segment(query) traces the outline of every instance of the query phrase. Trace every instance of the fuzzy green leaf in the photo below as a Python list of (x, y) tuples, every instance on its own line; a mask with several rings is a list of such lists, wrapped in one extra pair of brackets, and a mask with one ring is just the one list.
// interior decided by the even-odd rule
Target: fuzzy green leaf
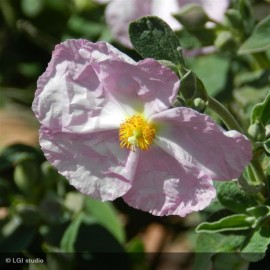
[(265, 253), (270, 243), (270, 225), (266, 223), (265, 223), (256, 230), (254, 232), (247, 242), (247, 243), (241, 251), (242, 253), (242, 257), (249, 261), (255, 262), (261, 260), (265, 255)]
[(202, 253), (209, 253), (228, 252), (235, 251), (241, 246), (244, 241), (246, 237), (247, 236), (234, 234), (232, 235), (226, 235), (219, 233), (212, 234), (204, 233), (200, 233), (197, 238), (195, 252)]
[(130, 24), (129, 29), (129, 33), (131, 42), (134, 48), (142, 57), (147, 58), (153, 58), (157, 60), (167, 60), (172, 62), (176, 64), (184, 65), (184, 60), (182, 54), (182, 50), (181, 45), (177, 37), (168, 24), (159, 18), (154, 16), (146, 16), (135, 21)]
[(247, 215), (243, 214), (235, 214), (237, 215), (233, 215), (225, 217), (215, 222), (204, 222), (197, 226), (196, 231), (199, 232), (215, 233), (216, 232), (228, 231), (243, 230), (250, 229), (253, 221), (255, 221), (255, 219), (249, 220)]
[(222, 182), (217, 185), (218, 196), (217, 196), (219, 201), (223, 206), (232, 211), (238, 213), (244, 213), (248, 207), (256, 206), (257, 202), (253, 196), (246, 193), (241, 189), (237, 183), (238, 182)]

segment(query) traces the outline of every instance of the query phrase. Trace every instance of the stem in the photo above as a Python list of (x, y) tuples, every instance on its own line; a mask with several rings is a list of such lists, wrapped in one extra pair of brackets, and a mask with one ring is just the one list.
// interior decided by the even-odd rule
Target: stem
[(208, 97), (208, 104), (209, 108), (215, 112), (221, 119), (227, 127), (227, 128), (232, 130), (236, 130), (242, 133), (243, 133), (243, 131), (241, 127), (238, 123), (234, 117), (220, 102), (213, 98), (209, 96)]

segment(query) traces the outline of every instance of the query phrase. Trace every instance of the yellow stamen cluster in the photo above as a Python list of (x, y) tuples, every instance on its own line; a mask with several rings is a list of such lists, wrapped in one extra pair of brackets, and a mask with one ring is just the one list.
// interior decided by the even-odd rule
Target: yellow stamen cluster
[(156, 130), (154, 126), (142, 118), (143, 117), (139, 115), (135, 115), (127, 119), (120, 125), (119, 132), (120, 148), (126, 147), (130, 150), (135, 151), (135, 147), (139, 148), (143, 150), (148, 150), (153, 141), (155, 137)]

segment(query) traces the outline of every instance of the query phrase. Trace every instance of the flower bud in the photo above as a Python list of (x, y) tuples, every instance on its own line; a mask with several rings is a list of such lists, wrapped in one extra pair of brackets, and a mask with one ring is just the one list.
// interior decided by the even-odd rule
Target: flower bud
[(174, 14), (174, 16), (182, 25), (188, 29), (196, 29), (200, 28), (208, 21), (208, 17), (201, 6), (194, 4), (189, 4), (191, 5), (187, 5), (181, 9), (181, 12), (177, 14)]
[(200, 98), (195, 98), (197, 99), (194, 99), (193, 103), (196, 110), (200, 111), (200, 112), (204, 111), (207, 105), (207, 102)]
[(265, 129), (262, 124), (257, 121), (254, 124), (250, 125), (248, 129), (248, 133), (251, 137), (252, 139), (253, 137), (254, 141), (263, 141), (265, 138)]

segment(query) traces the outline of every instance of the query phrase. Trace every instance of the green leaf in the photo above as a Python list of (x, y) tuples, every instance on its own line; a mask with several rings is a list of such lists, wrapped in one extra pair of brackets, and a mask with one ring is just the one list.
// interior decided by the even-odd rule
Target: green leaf
[(265, 150), (269, 155), (270, 153), (270, 138), (266, 140), (263, 145)]
[(76, 216), (76, 217), (66, 230), (62, 238), (60, 245), (61, 249), (66, 252), (75, 252), (75, 244), (77, 237), (78, 236), (80, 227), (83, 222), (85, 222), (89, 225), (95, 222), (94, 219), (86, 218), (86, 215), (82, 213), (81, 213)]
[(225, 13), (224, 20), (224, 25), (232, 29), (236, 30), (242, 30), (243, 26), (243, 19), (239, 11), (234, 9), (227, 9)]
[(267, 86), (264, 87), (259, 89), (249, 86), (245, 86), (243, 87), (242, 87), (233, 92), (233, 95), (236, 100), (241, 106), (245, 107), (254, 105), (254, 102), (258, 102), (264, 98), (269, 92), (269, 87)]
[(240, 235), (234, 234), (230, 235), (226, 235), (219, 233), (212, 234), (206, 233), (200, 233), (197, 238), (195, 250), (195, 252), (202, 253), (210, 253), (229, 252), (236, 251), (242, 244), (246, 237), (245, 235)]
[(93, 217), (91, 217), (84, 213), (81, 213), (76, 216), (74, 220), (69, 226), (65, 232), (61, 241), (60, 246), (63, 251), (68, 252), (86, 252), (93, 253), (100, 252), (104, 253), (109, 252), (121, 253), (124, 252), (123, 247), (119, 243), (104, 227), (97, 223), (97, 220)]
[(270, 227), (269, 223), (265, 223), (257, 229), (254, 232), (247, 242), (247, 244), (242, 248), (241, 253), (242, 251), (241, 256), (247, 260), (253, 262), (255, 262), (261, 260), (265, 255), (265, 253), (270, 243)]
[[(242, 235), (232, 234), (234, 235), (226, 235), (218, 233), (212, 234), (204, 233), (200, 233), (197, 238), (195, 250), (195, 257), (194, 264), (192, 270), (199, 270), (203, 269), (207, 270), (218, 269), (213, 266), (214, 263), (212, 258), (217, 254), (220, 253), (234, 252), (238, 250), (245, 240), (246, 236)], [(228, 266), (227, 270), (228, 269), (235, 269)]]
[(253, 29), (255, 21), (253, 11), (253, 7), (251, 3), (251, 1), (243, 0), (238, 0), (236, 3), (237, 6), (241, 16), (242, 22), (244, 26), (244, 31), (246, 35), (250, 35)]
[(260, 52), (270, 49), (270, 16), (267, 16), (267, 17), (258, 23), (254, 29), (250, 37), (243, 43), (238, 52), (238, 54), (246, 54)]
[(220, 253), (216, 254), (206, 253), (196, 253), (193, 268), (191, 269), (196, 270), (214, 270), (212, 269), (219, 270), (226, 270), (230, 269), (237, 270), (247, 270), (248, 268), (249, 262), (240, 257), (239, 253), (234, 253), (231, 252), (227, 253)]
[(215, 222), (204, 222), (197, 226), (196, 231), (200, 233), (201, 232), (213, 233), (217, 232), (228, 231), (243, 230), (250, 229), (252, 224), (255, 220), (256, 219), (248, 220), (249, 216), (248, 216), (244, 214), (236, 214), (234, 215), (228, 216), (221, 219)]
[(252, 207), (248, 208), (246, 211), (248, 214), (253, 216), (258, 220), (262, 220), (270, 216), (270, 207), (267, 205), (258, 205), (260, 206)]
[(209, 253), (195, 253), (195, 257), (194, 262), (192, 268), (194, 270), (200, 270), (202, 269), (207, 270), (211, 270), (213, 269), (211, 259), (213, 257), (214, 253), (207, 252)]
[(229, 60), (225, 58), (212, 55), (204, 55), (206, 56), (201, 56), (197, 58), (192, 59), (190, 58), (188, 63), (189, 67), (202, 81), (207, 91), (210, 96), (214, 96), (221, 92), (223, 89), (227, 79), (227, 75), (229, 68), (230, 64)]
[(113, 206), (113, 205), (108, 202), (102, 202), (92, 199), (88, 196), (85, 201), (85, 207), (84, 207), (87, 212), (91, 214), (91, 216), (95, 218), (99, 224), (100, 224), (106, 228), (120, 243), (124, 243), (125, 241), (125, 235), (122, 224), (120, 222), (117, 216), (117, 214)]
[(248, 262), (242, 258), (241, 257), (239, 253), (219, 253), (221, 254), (216, 254), (213, 259), (213, 268), (211, 269), (226, 270), (230, 269), (237, 270), (247, 270), (249, 267), (249, 262)]
[(131, 42), (134, 48), (142, 57), (147, 58), (153, 58), (157, 60), (167, 60), (172, 62), (176, 64), (184, 65), (184, 60), (182, 54), (182, 50), (181, 45), (175, 34), (166, 22), (157, 17), (153, 16), (148, 16), (139, 19), (131, 23), (129, 27), (129, 33)]
[(258, 204), (256, 200), (253, 196), (249, 195), (242, 190), (237, 183), (238, 182), (221, 182), (217, 184), (217, 191), (218, 195), (217, 196), (219, 201), (223, 206), (232, 211), (238, 213), (244, 213), (246, 210), (246, 208), (254, 206)]
[(256, 104), (253, 108), (251, 114), (251, 124), (254, 124), (256, 121), (257, 120), (263, 124), (263, 125), (267, 125), (269, 123), (270, 119), (269, 115), (270, 109), (270, 94), (268, 94), (268, 95), (263, 102)]

